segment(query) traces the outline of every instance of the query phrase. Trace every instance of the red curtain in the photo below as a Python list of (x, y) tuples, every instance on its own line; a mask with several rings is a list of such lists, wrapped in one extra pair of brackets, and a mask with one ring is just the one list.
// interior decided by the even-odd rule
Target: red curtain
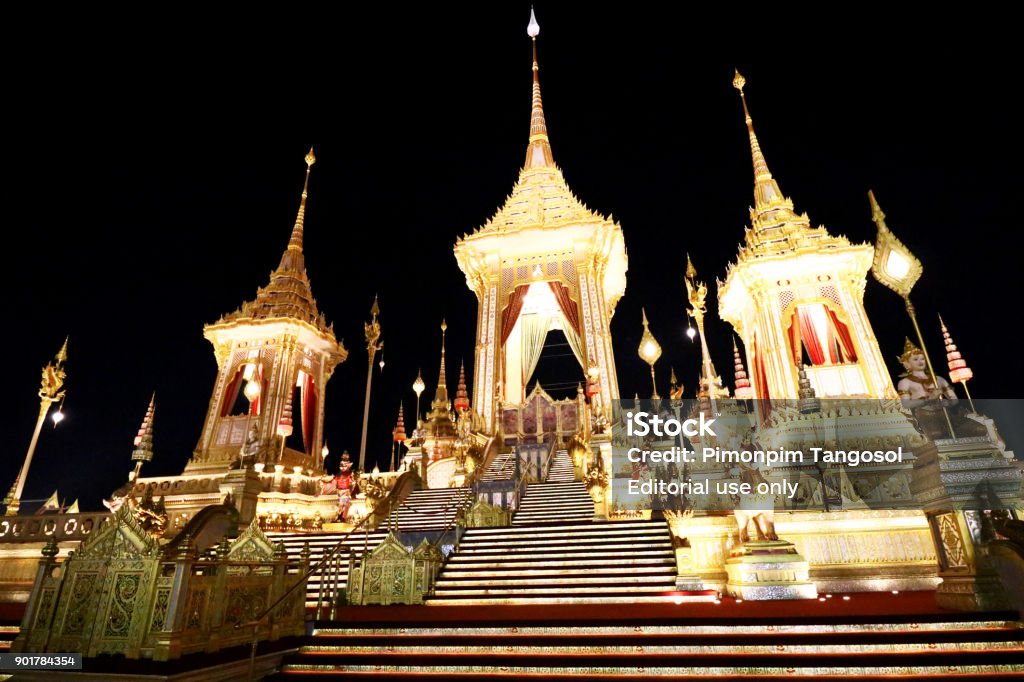
[(229, 382), (223, 394), (220, 416), (225, 417), (229, 416), (232, 409), (237, 399), (240, 388), (242, 377), (242, 370), (240, 367), (236, 372), (233, 379)]
[(507, 306), (503, 309), (501, 319), (502, 326), (501, 333), (501, 345), (504, 346), (515, 324), (522, 309), (526, 293), (530, 285), (525, 284), (519, 286), (511, 292)]
[(301, 416), (303, 441), (305, 452), (310, 454), (313, 444), (313, 438), (316, 421), (317, 400), (316, 389), (312, 377), (308, 374), (304, 374), (304, 379), (301, 389), (302, 412)]
[(832, 364), (832, 359), (827, 349), (822, 347), (812, 320), (810, 311), (805, 308), (798, 306), (796, 312), (798, 318), (802, 340), (808, 352), (812, 365)]
[(827, 312), (833, 328), (837, 337), (838, 337), (845, 362), (857, 362), (857, 356), (848, 327), (841, 321), (833, 310), (826, 308)]
[(572, 298), (568, 287), (561, 283), (554, 281), (549, 281), (548, 283), (556, 299), (563, 314), (578, 335), (580, 334), (580, 323), (577, 303)]
[(797, 320), (796, 312), (794, 311), (788, 331), (789, 338), (794, 362), (797, 367), (802, 363), (802, 350), (800, 337), (799, 324)]
[(769, 391), (762, 351), (755, 331), (753, 338), (753, 365), (755, 384), (755, 396), (761, 418), (766, 419), (770, 413), (770, 400)]

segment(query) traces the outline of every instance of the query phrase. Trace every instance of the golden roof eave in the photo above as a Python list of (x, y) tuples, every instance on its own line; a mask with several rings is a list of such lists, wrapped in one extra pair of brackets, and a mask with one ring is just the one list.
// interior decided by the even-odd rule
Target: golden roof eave
[(276, 325), (283, 325), (299, 327), (325, 342), (329, 353), (340, 358), (339, 362), (344, 362), (348, 356), (348, 352), (343, 343), (338, 341), (332, 329), (322, 329), (305, 321), (289, 317), (254, 318), (248, 317), (240, 317), (230, 320), (221, 319), (216, 322), (203, 325), (203, 337), (212, 343), (216, 343), (216, 338), (220, 333), (243, 327), (270, 327)]

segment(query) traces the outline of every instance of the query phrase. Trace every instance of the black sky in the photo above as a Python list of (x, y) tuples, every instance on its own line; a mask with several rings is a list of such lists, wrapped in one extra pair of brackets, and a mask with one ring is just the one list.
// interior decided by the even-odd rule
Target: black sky
[[(361, 327), (375, 292), (380, 292), (386, 368), (375, 380), (371, 449), (385, 455), (399, 399), (412, 411), (415, 370), (421, 366), (431, 395), (436, 381), (440, 318), (449, 322), (449, 357), (471, 360), (476, 306), (451, 253), (456, 237), (483, 224), (508, 195), (522, 163), (529, 123), (530, 61), (526, 3), (497, 8), (481, 5), (472, 10), (384, 6), (344, 10), (346, 18), (247, 16), (229, 24), (156, 34), (151, 18), (131, 32), (61, 30), (46, 37), (47, 61), (22, 56), (7, 82), (4, 203), (7, 208), (3, 347), (8, 379), (0, 392), (0, 485), (7, 486), (20, 465), (36, 414), (39, 369), (71, 334), (66, 422), (42, 435), (24, 498), (45, 497), (55, 488), (91, 509), (128, 474), (131, 441), (153, 389), (158, 393), (153, 474), (180, 472), (197, 440), (217, 368), (201, 327), (253, 297), (277, 263), (294, 220), (308, 145), (317, 147), (306, 224), (306, 262), (318, 303), (352, 354), (328, 385), (326, 431), (332, 447), (357, 451), (366, 365)], [(793, 17), (742, 15), (707, 23), (634, 5), (582, 11), (559, 4), (538, 5), (542, 89), (554, 155), (574, 192), (590, 207), (622, 223), (629, 257), (628, 288), (612, 323), (622, 395), (648, 392), (649, 376), (637, 355), (642, 304), (665, 351), (658, 377), (665, 383), (671, 365), (692, 386), (700, 359), (685, 335), (683, 271), (688, 250), (704, 279), (721, 278), (742, 237), (753, 195), (750, 153), (731, 70), (737, 65), (748, 79), (747, 94), (764, 153), (783, 190), (817, 224), (861, 242), (875, 239), (865, 192), (873, 187), (893, 229), (926, 265), (914, 297), (934, 358), (943, 369), (936, 313), (941, 311), (977, 377), (971, 386), (975, 396), (1016, 397), (1022, 363), (1012, 330), (1019, 312), (1021, 146), (1016, 110), (1010, 104), (1019, 69), (1006, 20), (960, 16), (948, 23), (895, 25), (886, 16), (837, 16), (819, 25), (793, 23)], [(899, 298), (870, 280), (866, 306), (891, 369), (910, 329)], [(707, 327), (718, 368), (731, 383), (731, 330), (714, 317)]]

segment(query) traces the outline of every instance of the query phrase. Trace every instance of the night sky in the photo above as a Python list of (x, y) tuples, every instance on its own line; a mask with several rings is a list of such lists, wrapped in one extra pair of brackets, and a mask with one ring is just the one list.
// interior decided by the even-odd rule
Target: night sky
[[(386, 369), (374, 378), (370, 451), (386, 459), (399, 400), (413, 412), (412, 381), (422, 366), (429, 401), (437, 376), (441, 317), (448, 318), (449, 385), (460, 357), (471, 366), (476, 305), (451, 252), (455, 239), (493, 216), (516, 180), (528, 138), (531, 70), (527, 4), (482, 8), (469, 11), (442, 8), (346, 10), (345, 24), (251, 16), (229, 29), (212, 25), (164, 38), (140, 31), (108, 36), (66, 30), (51, 36), (52, 68), (25, 58), (8, 74), (3, 191), (7, 211), (3, 343), (6, 376), (0, 396), (0, 481), (5, 493), (22, 461), (38, 409), (39, 371), (70, 333), (65, 422), (43, 431), (23, 499), (44, 498), (54, 489), (90, 510), (128, 475), (132, 442), (152, 390), (157, 390), (154, 460), (142, 475), (179, 474), (197, 442), (217, 369), (201, 327), (255, 296), (285, 248), (298, 204), (307, 148), (316, 149), (305, 231), (306, 265), (319, 305), (351, 353), (327, 386), (326, 434), (332, 448), (358, 452), (366, 369), (362, 326), (375, 293), (380, 295)], [(842, 17), (839, 25), (812, 27), (749, 17), (704, 24), (629, 6), (581, 11), (547, 2), (537, 6), (542, 91), (554, 156), (575, 194), (590, 207), (621, 222), (629, 258), (628, 287), (611, 323), (622, 395), (649, 394), (648, 368), (636, 355), (642, 304), (665, 353), (657, 368), (663, 386), (673, 365), (691, 395), (699, 363), (698, 347), (686, 338), (684, 271), (687, 250), (708, 283), (723, 276), (748, 223), (753, 184), (749, 145), (731, 73), (739, 66), (762, 147), (779, 186), (812, 221), (858, 242), (875, 240), (866, 191), (873, 187), (891, 227), (925, 264), (925, 273), (913, 295), (936, 367), (946, 373), (936, 313), (941, 312), (975, 375), (974, 396), (1017, 398), (1023, 360), (1011, 328), (1019, 314), (1021, 146), (1017, 111), (1010, 106), (1020, 63), (994, 17), (983, 31), (968, 18), (937, 25), (890, 26), (887, 16)], [(865, 305), (892, 372), (910, 326), (898, 296), (869, 279)], [(706, 325), (717, 368), (731, 386), (731, 328), (712, 315)]]

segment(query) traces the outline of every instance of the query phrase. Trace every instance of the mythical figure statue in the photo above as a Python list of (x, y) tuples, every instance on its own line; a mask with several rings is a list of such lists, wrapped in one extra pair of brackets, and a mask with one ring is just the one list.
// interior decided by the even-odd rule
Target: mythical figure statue
[(321, 481), (321, 489), (320, 494), (338, 494), (338, 507), (337, 520), (343, 522), (347, 519), (348, 513), (357, 490), (357, 480), (347, 451), (342, 454), (338, 470), (334, 475), (330, 475)]
[(238, 459), (232, 464), (232, 468), (239, 469), (243, 469), (251, 467), (258, 461), (258, 457), (262, 450), (262, 444), (260, 438), (258, 423), (254, 422), (251, 426), (247, 435), (246, 440), (240, 449)]
[(966, 418), (955, 408), (959, 401), (952, 386), (941, 375), (932, 380), (923, 351), (907, 339), (905, 342), (904, 353), (898, 358), (905, 369), (898, 383), (897, 387), (903, 406), (912, 411), (922, 431), (932, 439), (951, 437), (949, 430), (951, 426), (956, 437), (988, 436), (985, 425), (974, 419)]
[(134, 483), (130, 481), (116, 490), (109, 499), (103, 500), (103, 504), (112, 512), (116, 512), (123, 506), (127, 506), (134, 517), (150, 535), (157, 537), (162, 536), (167, 525), (168, 519), (163, 497), (154, 502), (152, 488), (147, 488), (141, 501), (137, 500), (133, 494)]
[(949, 383), (942, 376), (936, 376), (934, 382), (928, 371), (926, 359), (922, 350), (906, 339), (903, 354), (898, 358), (906, 370), (896, 386), (904, 406), (911, 410), (924, 406), (934, 411), (943, 406), (952, 406), (958, 402), (958, 398)]

